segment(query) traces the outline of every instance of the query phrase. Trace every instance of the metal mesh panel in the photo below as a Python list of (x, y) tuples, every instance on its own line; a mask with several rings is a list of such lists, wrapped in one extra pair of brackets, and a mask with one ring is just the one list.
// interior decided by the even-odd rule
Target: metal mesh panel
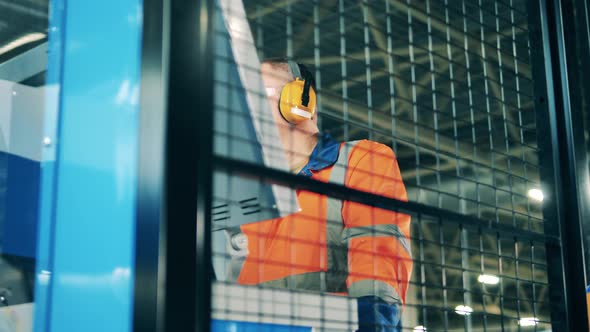
[[(356, 300), (328, 289), (329, 277), (321, 274), (318, 288), (267, 283), (273, 265), (294, 275), (327, 267), (323, 252), (338, 249), (322, 234), (313, 233), (314, 225), (338, 225), (347, 230), (347, 219), (330, 220), (308, 213), (308, 207), (301, 207), (301, 193), (318, 191), (317, 210), (325, 211), (333, 188), (309, 181), (333, 182), (330, 175), (339, 165), (327, 155), (314, 156), (328, 166), (312, 172), (314, 177), (280, 175), (299, 170), (311, 151), (301, 148), (302, 126), (291, 126), (269, 136), (282, 118), (259, 111), (277, 112), (277, 100), (267, 96), (268, 81), (258, 82), (260, 70), (255, 61), (236, 60), (251, 42), (259, 59), (284, 58), (306, 65), (316, 78), (318, 128), (340, 142), (368, 139), (394, 151), (408, 199), (376, 190), (369, 193), (399, 200), (398, 204), (356, 195), (357, 201), (411, 217), (410, 240), (413, 268), (400, 321), (404, 331), (549, 331), (551, 303), (549, 298), (545, 244), (556, 239), (544, 234), (540, 170), (530, 52), (528, 11), (525, 1), (491, 0), (293, 1), (243, 1), (249, 32), (239, 31), (240, 10), (217, 8), (217, 17), (226, 23), (217, 30), (215, 93), (215, 132), (217, 185), (214, 194), (213, 225), (231, 219), (228, 206), (253, 208), (256, 213), (278, 214), (276, 204), (260, 198), (282, 187), (291, 212), (257, 228), (259, 247), (267, 251), (258, 262), (259, 278), (254, 282), (237, 279), (243, 265), (227, 268), (228, 262), (242, 256), (224, 242), (240, 232), (236, 226), (228, 238), (219, 231), (214, 236), (213, 258), (219, 279), (213, 289), (213, 319), (248, 321), (254, 323), (313, 327), (320, 330), (350, 330), (358, 327)], [(364, 255), (377, 262), (406, 257), (398, 251), (372, 250)], [(383, 164), (369, 164), (363, 176), (385, 183), (396, 180), (379, 173)], [(247, 182), (259, 199), (255, 202), (237, 199), (231, 194)], [(302, 263), (298, 249), (307, 245), (317, 254), (311, 267)], [(368, 225), (375, 226), (379, 209), (366, 207)], [(249, 132), (235, 127), (252, 120), (259, 124)], [(272, 68), (278, 81), (289, 71), (280, 65)], [(262, 156), (244, 151), (264, 146)], [(399, 274), (390, 278), (392, 283), (405, 284)], [(300, 237), (300, 227), (309, 228), (309, 237)], [(350, 274), (350, 250), (347, 269), (337, 271), (342, 274)], [(345, 190), (335, 195), (338, 202), (347, 195)], [(284, 162), (268, 162), (271, 155)], [(258, 106), (258, 113), (243, 110)], [(357, 172), (350, 164), (345, 172)], [(279, 233), (281, 227), (293, 228)], [(251, 251), (252, 237), (247, 235)]]

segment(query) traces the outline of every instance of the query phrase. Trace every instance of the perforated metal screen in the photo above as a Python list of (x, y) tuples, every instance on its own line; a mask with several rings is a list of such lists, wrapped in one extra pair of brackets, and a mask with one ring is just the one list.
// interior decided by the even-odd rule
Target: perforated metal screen
[[(358, 327), (356, 300), (330, 290), (328, 273), (321, 275), (319, 288), (260, 282), (282, 276), (278, 270), (294, 275), (326, 267), (322, 251), (333, 249), (330, 240), (311, 230), (340, 224), (344, 232), (354, 223), (343, 218), (317, 217), (301, 199), (301, 193), (319, 192), (314, 209), (328, 210), (331, 201), (346, 207), (340, 198), (350, 198), (370, 226), (374, 226), (383, 210), (363, 204), (375, 205), (388, 211), (384, 216), (403, 229), (399, 218), (410, 215), (410, 256), (397, 246), (391, 251), (376, 245), (358, 258), (375, 262), (412, 260), (413, 266), (408, 284), (398, 271), (385, 282), (408, 287), (400, 323), (404, 331), (551, 331), (550, 310), (562, 300), (549, 301), (546, 244), (556, 238), (544, 232), (547, 221), (543, 215), (538, 139), (539, 133), (534, 100), (530, 31), (531, 19), (527, 1), (507, 0), (307, 1), (243, 1), (248, 26), (240, 25), (241, 14), (236, 3), (227, 8), (218, 4), (216, 16), (225, 23), (216, 29), (215, 124), (215, 148), (224, 167), (218, 166), (212, 225), (223, 224), (236, 211), (274, 214), (277, 206), (265, 205), (264, 195), (291, 188), (283, 192), (288, 213), (257, 228), (255, 255), (252, 235), (248, 236), (250, 258), (257, 256), (258, 280), (244, 277), (241, 262), (227, 270), (229, 262), (241, 256), (214, 238), (213, 253), (219, 279), (213, 287), (213, 319), (331, 329), (352, 330)], [(392, 179), (379, 173), (384, 165), (367, 163), (364, 176), (379, 185), (351, 188), (388, 198), (381, 200), (320, 182), (337, 182), (323, 169), (313, 171), (314, 177), (288, 175), (290, 168), (308, 155), (298, 150), (286, 165), (279, 155), (302, 142), (290, 141), (304, 136), (282, 134), (282, 142), (271, 129), (278, 119), (267, 112), (277, 112), (275, 101), (269, 103), (258, 65), (245, 53), (251, 41), (260, 61), (270, 58), (285, 58), (306, 65), (316, 78), (319, 129), (341, 143), (366, 139), (390, 148), (396, 155), (390, 159), (401, 173), (401, 179)], [(256, 201), (234, 199), (238, 179), (249, 179)], [(355, 270), (349, 247), (347, 265), (335, 271), (347, 277)], [(398, 181), (392, 192), (377, 190), (380, 184)], [(245, 127), (253, 113), (259, 134)], [(266, 158), (247, 149), (257, 150), (262, 141)], [(339, 199), (320, 198), (321, 194), (332, 193)], [(404, 186), (408, 202), (397, 194)], [(300, 257), (317, 251), (317, 258)], [(299, 126), (290, 126), (291, 132), (304, 130)], [(328, 162), (332, 159), (323, 155), (317, 159)], [(379, 267), (365, 275), (369, 280)], [(352, 165), (344, 172), (351, 176)], [(279, 156), (273, 163), (267, 158)]]

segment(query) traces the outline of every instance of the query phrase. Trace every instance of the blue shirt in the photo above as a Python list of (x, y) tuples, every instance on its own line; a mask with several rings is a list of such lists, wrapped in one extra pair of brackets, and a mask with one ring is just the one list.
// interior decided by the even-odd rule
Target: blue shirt
[(312, 177), (312, 171), (318, 171), (331, 166), (335, 164), (338, 158), (339, 150), (341, 143), (335, 140), (328, 134), (326, 133), (318, 135), (318, 141), (314, 149), (311, 154), (308, 162), (298, 174), (309, 177)]

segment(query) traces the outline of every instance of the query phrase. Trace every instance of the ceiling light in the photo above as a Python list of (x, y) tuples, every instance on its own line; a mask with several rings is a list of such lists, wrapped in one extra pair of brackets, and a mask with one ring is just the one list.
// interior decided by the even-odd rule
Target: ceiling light
[(497, 285), (499, 282), (499, 277), (492, 275), (483, 274), (478, 276), (478, 282), (485, 284), (492, 285)]
[(539, 189), (535, 188), (534, 189), (530, 189), (528, 192), (528, 196), (532, 199), (542, 202), (544, 198), (543, 192)]
[(425, 327), (421, 325), (414, 327), (413, 332), (425, 332), (427, 331), (426, 327)]
[(539, 319), (535, 317), (523, 317), (525, 318), (521, 318), (518, 322), (519, 325), (523, 327), (528, 327), (537, 325), (539, 321)]
[(460, 315), (470, 315), (473, 311), (473, 309), (471, 307), (463, 305), (459, 305), (455, 308), (455, 312)]

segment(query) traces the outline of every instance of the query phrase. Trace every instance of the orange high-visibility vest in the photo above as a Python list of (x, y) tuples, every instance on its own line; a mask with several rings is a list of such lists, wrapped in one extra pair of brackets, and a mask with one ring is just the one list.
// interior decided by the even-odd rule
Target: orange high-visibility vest
[[(336, 293), (345, 292), (354, 297), (375, 295), (390, 303), (399, 302), (404, 303), (413, 265), (410, 243), (410, 216), (404, 214), (347, 201), (342, 201), (309, 191), (298, 191), (297, 196), (301, 211), (281, 218), (267, 220), (242, 226), (242, 232), (248, 237), (248, 252), (237, 280), (240, 284), (261, 284), (274, 287), (332, 292)], [(393, 151), (385, 145), (365, 140), (355, 142), (341, 143), (336, 164), (312, 172), (312, 178), (319, 181), (343, 184), (348, 187), (400, 200), (407, 201), (407, 195)]]

